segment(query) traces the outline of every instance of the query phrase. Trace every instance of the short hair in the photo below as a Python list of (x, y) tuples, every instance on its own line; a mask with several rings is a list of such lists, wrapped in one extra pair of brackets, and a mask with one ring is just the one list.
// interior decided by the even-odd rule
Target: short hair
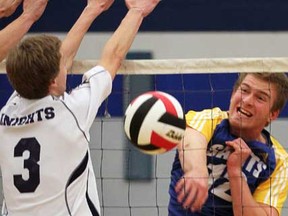
[(37, 36), (29, 37), (25, 39), (18, 45), (9, 52), (6, 62), (6, 69), (9, 81), (18, 94), (23, 97), (29, 99), (37, 99), (45, 97), (49, 94), (49, 87), (51, 83), (59, 73), (60, 66), (61, 52), (60, 54), (61, 41), (57, 37), (49, 35), (39, 35)]
[(263, 72), (261, 73), (240, 73), (239, 77), (235, 83), (233, 88), (233, 92), (235, 92), (239, 87), (247, 75), (251, 75), (254, 76), (259, 79), (270, 83), (275, 85), (276, 87), (276, 98), (271, 108), (271, 111), (277, 111), (277, 110), (281, 111), (284, 107), (288, 99), (288, 78), (286, 74), (284, 73), (273, 73)]

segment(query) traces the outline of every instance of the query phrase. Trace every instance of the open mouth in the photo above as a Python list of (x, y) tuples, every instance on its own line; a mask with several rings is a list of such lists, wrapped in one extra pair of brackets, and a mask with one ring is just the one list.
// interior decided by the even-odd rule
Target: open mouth
[(252, 114), (249, 112), (240, 107), (239, 108), (238, 106), (237, 111), (240, 115), (243, 115), (247, 117), (252, 117)]

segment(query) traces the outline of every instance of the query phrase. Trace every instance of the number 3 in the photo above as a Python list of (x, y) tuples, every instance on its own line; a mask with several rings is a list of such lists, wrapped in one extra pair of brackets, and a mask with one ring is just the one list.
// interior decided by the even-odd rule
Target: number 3
[(23, 175), (14, 175), (14, 183), (15, 187), (19, 190), (20, 193), (27, 193), (34, 192), (38, 186), (40, 182), (40, 174), (38, 161), (40, 160), (40, 145), (36, 139), (37, 138), (31, 137), (33, 138), (24, 138), (20, 140), (17, 144), (14, 149), (14, 157), (22, 157), (25, 151), (29, 151), (30, 154), (28, 158), (24, 160), (24, 168), (29, 170), (29, 177), (27, 180), (23, 179)]

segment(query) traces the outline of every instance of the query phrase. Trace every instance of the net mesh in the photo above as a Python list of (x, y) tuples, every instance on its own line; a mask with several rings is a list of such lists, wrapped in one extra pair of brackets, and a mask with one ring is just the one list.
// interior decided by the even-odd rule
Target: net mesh
[[(123, 62), (118, 75), (114, 80), (112, 93), (99, 109), (98, 116), (91, 129), (91, 155), (95, 170), (99, 195), (102, 211), (102, 215), (139, 216), (155, 215), (160, 216), (168, 215), (167, 207), (169, 199), (168, 193), (171, 169), (176, 149), (161, 155), (153, 156), (144, 155), (134, 148), (125, 137), (123, 129), (123, 115), (128, 104), (136, 96), (146, 91), (157, 90), (166, 92), (176, 97), (182, 105), (185, 112), (191, 109), (200, 110), (217, 106), (224, 110), (228, 108), (232, 87), (240, 72), (286, 72), (288, 67), (288, 58), (228, 58), (226, 59), (178, 59), (156, 60), (127, 60)], [(68, 90), (73, 88), (80, 83), (82, 74), (97, 64), (96, 60), (74, 61), (71, 73), (68, 77)], [(285, 131), (288, 127), (288, 110), (287, 105), (281, 114), (281, 118), (267, 128), (284, 146), (287, 151)], [(1, 108), (12, 91), (5, 75), (5, 61), (0, 64)], [(288, 215), (288, 206), (287, 201), (283, 208), (282, 215)]]

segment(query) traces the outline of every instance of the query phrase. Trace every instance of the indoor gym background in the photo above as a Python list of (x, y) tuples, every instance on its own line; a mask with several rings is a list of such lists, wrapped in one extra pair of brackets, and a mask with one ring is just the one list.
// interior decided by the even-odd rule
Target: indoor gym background
[[(249, 2), (244, 0), (230, 1), (222, 0), (217, 2), (210, 0), (203, 1), (181, 0), (163, 0), (158, 7), (144, 22), (140, 32), (132, 46), (129, 58), (151, 58), (158, 59), (238, 57), (287, 57), (288, 21), (288, 4), (284, 1), (257, 1)], [(100, 111), (100, 115), (104, 115), (104, 106), (108, 105), (108, 110), (112, 118), (96, 119), (92, 129), (92, 141), (91, 146), (98, 185), (100, 191), (100, 198), (105, 207), (102, 215), (167, 215), (166, 209), (168, 198), (168, 185), (172, 161), (174, 156), (174, 152), (155, 157), (143, 159), (147, 167), (139, 167), (140, 173), (133, 171), (136, 177), (144, 172), (153, 180), (127, 180), (127, 156), (121, 149), (127, 145), (123, 132), (121, 115), (126, 107), (120, 94), (123, 77), (119, 76), (114, 83), (114, 92)], [(112, 8), (96, 20), (83, 42), (76, 59), (97, 59), (104, 44), (119, 23), (126, 11), (122, 1), (116, 0)], [(30, 34), (51, 32), (63, 38), (80, 13), (86, 2), (77, 0), (50, 1), (44, 15), (32, 29)], [(287, 148), (288, 111), (286, 106), (281, 118), (272, 125), (272, 132), (281, 142)], [(8, 84), (5, 75), (0, 74), (0, 97), (1, 107), (11, 93), (11, 89)], [(163, 89), (177, 91), (182, 88), (181, 79), (178, 83), (171, 83), (163, 81)], [(200, 102), (193, 97), (186, 103), (196, 108), (207, 107), (205, 103)], [(205, 75), (196, 75), (191, 78), (191, 86), (198, 88), (199, 79), (205, 79)], [(70, 88), (81, 79), (75, 75), (69, 81)], [(216, 102), (225, 107), (229, 103), (220, 96)], [(13, 17), (9, 19), (0, 19), (1, 30)], [(288, 215), (287, 201), (282, 215)], [(227, 78), (227, 83), (234, 79), (232, 75)], [(103, 153), (102, 148), (108, 149)]]

